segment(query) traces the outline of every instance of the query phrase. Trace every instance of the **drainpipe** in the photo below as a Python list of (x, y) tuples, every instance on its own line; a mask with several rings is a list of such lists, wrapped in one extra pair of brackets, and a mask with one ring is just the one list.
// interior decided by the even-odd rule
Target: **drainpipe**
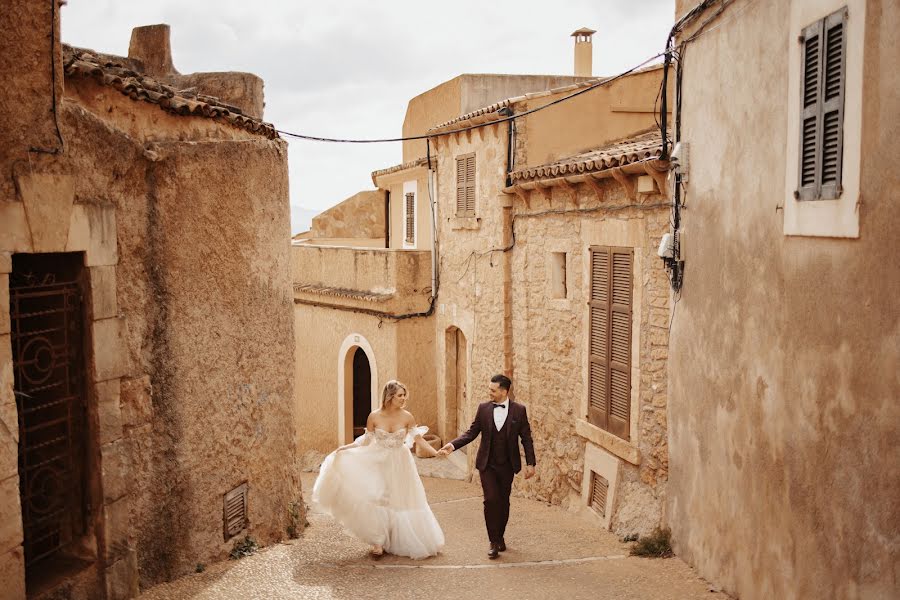
[(390, 189), (385, 190), (385, 248), (390, 248)]
[(428, 175), (427, 183), (431, 220), (432, 241), (431, 256), (432, 262), (431, 291), (431, 303), (429, 312), (433, 312), (438, 290), (437, 259), (438, 242), (437, 244), (437, 230), (436, 225), (437, 219), (434, 188), (435, 182), (435, 171), (432, 165), (430, 149), (430, 139), (426, 138), (426, 142)]
[[(503, 372), (512, 380), (514, 375), (513, 354), (512, 292), (512, 252), (503, 252), (503, 261)], [(504, 194), (501, 199), (502, 219), (502, 232), (501, 247), (506, 248), (511, 246), (513, 233), (513, 195)], [(507, 123), (508, 130), (507, 141), (507, 158), (505, 182), (507, 187), (511, 184), (510, 175), (513, 167), (514, 155), (514, 143), (515, 121), (510, 119)], [(500, 109), (500, 114), (505, 117), (512, 116), (512, 109), (507, 106)]]

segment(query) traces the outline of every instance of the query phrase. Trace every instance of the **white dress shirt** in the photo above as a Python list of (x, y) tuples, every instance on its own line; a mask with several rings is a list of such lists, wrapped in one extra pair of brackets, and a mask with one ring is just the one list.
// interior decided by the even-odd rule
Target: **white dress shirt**
[[(500, 431), (506, 421), (509, 409), (509, 399), (507, 398), (504, 402), (496, 406), (492, 406), (493, 413), (493, 417), (497, 430)], [(498, 407), (503, 405), (503, 408)]]

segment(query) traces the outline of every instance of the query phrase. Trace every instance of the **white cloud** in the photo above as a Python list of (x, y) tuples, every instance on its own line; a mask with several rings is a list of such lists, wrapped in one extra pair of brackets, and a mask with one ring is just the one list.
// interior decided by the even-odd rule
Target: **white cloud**
[[(594, 73), (606, 75), (617, 73), (662, 50), (674, 17), (674, 0), (569, 0), (565, 2), (460, 0), (451, 2), (345, 0), (324, 2), (305, 0), (228, 0), (188, 3), (177, 0), (157, 0), (151, 3), (116, 0), (70, 0), (62, 12), (62, 35), (64, 42), (115, 54), (126, 55), (132, 27), (163, 22), (171, 25), (173, 59), (180, 72), (228, 70), (254, 72), (265, 79), (266, 118), (280, 129), (323, 136), (361, 138), (399, 136), (408, 99), (462, 73), (515, 73), (572, 74), (572, 31), (584, 25), (599, 31), (594, 37)], [(337, 145), (290, 141), (291, 204), (322, 210), (363, 189), (372, 188), (369, 172), (401, 162), (401, 145)]]

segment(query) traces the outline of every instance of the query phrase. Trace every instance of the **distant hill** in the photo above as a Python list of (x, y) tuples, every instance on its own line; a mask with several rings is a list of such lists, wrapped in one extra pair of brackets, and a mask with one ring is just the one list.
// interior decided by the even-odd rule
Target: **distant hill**
[(291, 234), (293, 235), (297, 233), (309, 230), (311, 226), (312, 219), (322, 211), (300, 207), (302, 206), (291, 205)]

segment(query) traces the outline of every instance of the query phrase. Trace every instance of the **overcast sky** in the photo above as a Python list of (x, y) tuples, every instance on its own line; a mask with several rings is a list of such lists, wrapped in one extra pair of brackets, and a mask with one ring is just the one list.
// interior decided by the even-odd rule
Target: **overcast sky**
[[(583, 26), (595, 29), (593, 75), (611, 75), (631, 67), (663, 49), (668, 31), (674, 20), (674, 0), (456, 0), (452, 2), (391, 0), (220, 0), (215, 2), (174, 0), (69, 0), (62, 12), (62, 38), (65, 43), (126, 56), (132, 27), (160, 23), (171, 24), (173, 63), (181, 73), (204, 71), (250, 71), (265, 79), (265, 118), (279, 129), (325, 137), (358, 138), (399, 136), (408, 99), (462, 73), (573, 74), (573, 31)], [(369, 145), (327, 144), (292, 140), (289, 149), (291, 198), (296, 231), (308, 223), (308, 212), (320, 212), (360, 190), (373, 188), (369, 173), (401, 162), (400, 143)]]

